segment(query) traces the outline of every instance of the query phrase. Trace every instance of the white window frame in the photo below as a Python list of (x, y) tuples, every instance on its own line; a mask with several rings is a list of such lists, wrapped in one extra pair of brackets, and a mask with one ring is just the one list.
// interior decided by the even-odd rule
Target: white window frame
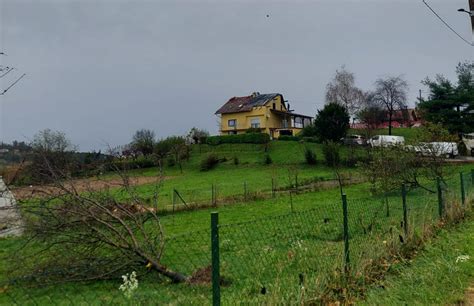
[(301, 117), (295, 117), (294, 122), (294, 127), (297, 128), (303, 128), (304, 124), (303, 123), (303, 118)]
[(250, 122), (251, 128), (260, 128), (260, 118), (258, 117), (254, 117), (256, 118), (251, 118)]

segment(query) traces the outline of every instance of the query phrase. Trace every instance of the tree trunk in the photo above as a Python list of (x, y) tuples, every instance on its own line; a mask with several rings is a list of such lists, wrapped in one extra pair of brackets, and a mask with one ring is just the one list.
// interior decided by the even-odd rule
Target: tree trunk
[(154, 269), (159, 273), (169, 278), (174, 283), (180, 283), (185, 282), (188, 278), (188, 277), (181, 273), (170, 270), (164, 266), (160, 265), (157, 261), (151, 260), (149, 261)]
[(392, 112), (389, 112), (389, 135), (392, 135)]

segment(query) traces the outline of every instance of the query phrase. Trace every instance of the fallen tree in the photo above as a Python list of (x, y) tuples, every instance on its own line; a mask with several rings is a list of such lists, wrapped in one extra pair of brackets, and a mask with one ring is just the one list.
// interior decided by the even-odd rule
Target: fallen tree
[(116, 173), (120, 176), (122, 183), (119, 188), (111, 189), (107, 187), (101, 190), (78, 191), (70, 178), (45, 159), (42, 173), (48, 175), (56, 188), (56, 192), (50, 196), (23, 203), (22, 210), (24, 220), (26, 244), (22, 246), (13, 266), (17, 276), (22, 275), (35, 275), (36, 280), (40, 278), (46, 282), (50, 281), (55, 282), (93, 280), (117, 277), (137, 266), (145, 267), (176, 283), (187, 281), (189, 277), (160, 263), (165, 245), (164, 232), (157, 214), (158, 194), (162, 179), (162, 175), (157, 175), (156, 179), (152, 204), (144, 205), (147, 201), (139, 195), (131, 184), (127, 171), (116, 169)]

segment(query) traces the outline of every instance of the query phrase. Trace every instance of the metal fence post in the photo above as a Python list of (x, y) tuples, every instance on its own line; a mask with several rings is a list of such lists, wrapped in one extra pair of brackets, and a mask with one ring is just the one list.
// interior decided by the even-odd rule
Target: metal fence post
[(474, 169), (471, 169), (471, 182), (473, 188), (474, 186)]
[(465, 205), (465, 201), (466, 197), (465, 192), (464, 179), (463, 174), (464, 173), (460, 172), (460, 176), (461, 192), (461, 202), (463, 206)]
[(212, 184), (211, 189), (211, 202), (212, 206), (216, 207), (217, 205), (217, 189), (215, 184)]
[(244, 201), (247, 201), (247, 184), (248, 183), (244, 182)]
[(175, 197), (175, 192), (176, 192), (174, 188), (173, 187), (172, 196), (172, 203), (173, 215), (175, 211), (175, 202), (176, 204)]
[(214, 184), (212, 184), (211, 187), (211, 205), (214, 206)]
[(437, 177), (437, 184), (438, 202), (438, 208), (439, 218), (441, 219), (443, 218), (444, 208), (443, 197), (442, 192), (441, 181), (439, 177)]
[(218, 195), (217, 187), (214, 183), (213, 185), (214, 189), (214, 206), (218, 207), (217, 206), (217, 203), (218, 199), (217, 201)]
[(218, 212), (211, 212), (211, 246), (212, 268), (212, 303), (214, 306), (218, 306), (221, 304), (220, 297), (220, 267), (219, 248), (219, 244), (218, 221)]
[(408, 235), (408, 224), (407, 207), (406, 196), (407, 196), (405, 184), (402, 184), (402, 194), (403, 212), (403, 224), (405, 236), (407, 239)]
[(348, 218), (348, 214), (347, 199), (346, 194), (342, 194), (343, 218), (343, 228), (344, 248), (344, 268), (345, 272), (349, 271), (350, 260), (349, 251), (349, 237)]
[(293, 201), (292, 192), (290, 189), (289, 193), (290, 197), (290, 210), (292, 214), (294, 212), (293, 205)]
[(271, 181), (272, 185), (272, 196), (274, 199), (275, 195), (275, 181), (273, 177), (272, 179), (272, 183)]

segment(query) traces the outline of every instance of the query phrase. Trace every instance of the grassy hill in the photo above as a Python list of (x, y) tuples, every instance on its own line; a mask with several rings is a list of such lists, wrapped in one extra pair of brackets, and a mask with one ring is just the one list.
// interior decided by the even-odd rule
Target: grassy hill
[[(294, 189), (296, 175), (300, 185), (327, 182), (335, 178), (334, 170), (324, 165), (321, 144), (286, 141), (274, 141), (267, 145), (228, 144), (216, 146), (193, 146), (189, 160), (183, 164), (182, 173), (178, 166), (165, 167), (164, 172), (166, 179), (159, 188), (158, 209), (171, 208), (174, 189), (188, 202), (211, 203), (213, 185), (217, 192), (217, 206), (184, 211), (178, 211), (161, 215), (160, 225), (166, 236), (162, 262), (169, 267), (195, 277), (193, 283), (173, 284), (147, 269), (146, 263), (132, 267), (139, 274), (139, 287), (132, 300), (128, 300), (118, 288), (121, 283), (120, 279), (96, 281), (19, 289), (13, 284), (5, 285), (9, 261), (0, 262), (0, 304), (50, 304), (51, 300), (64, 305), (71, 301), (84, 304), (209, 304), (211, 295), (210, 278), (210, 212), (219, 212), (220, 228), (221, 275), (228, 281), (222, 287), (223, 304), (232, 304), (238, 301), (254, 304), (323, 303), (336, 300), (351, 300), (357, 296), (360, 288), (366, 286), (366, 273), (382, 258), (387, 259), (392, 252), (398, 252), (406, 246), (399, 238), (408, 239), (400, 225), (403, 218), (402, 194), (397, 190), (385, 198), (371, 195), (369, 183), (361, 182), (345, 186), (344, 191), (347, 195), (352, 270), (350, 292), (341, 287), (343, 266), (342, 205), (340, 190), (337, 185), (317, 186), (297, 193)], [(426, 229), (438, 222), (437, 195), (420, 190), (411, 190), (408, 196), (409, 237), (419, 237), (425, 234)], [(25, 241), (21, 238), (0, 239), (0, 258), (15, 258), (16, 251)], [(223, 161), (210, 171), (200, 171), (200, 162), (211, 153), (215, 154)], [(459, 195), (459, 171), (469, 169), (466, 165), (452, 169), (449, 188), (454, 194)], [(304, 161), (305, 145), (316, 152), (318, 165), (309, 166)], [(151, 200), (155, 190), (153, 183), (136, 187), (136, 192)], [(342, 167), (341, 171), (345, 177), (361, 178), (358, 167)], [(134, 176), (157, 176), (158, 168), (133, 170)], [(341, 154), (344, 160), (352, 154), (365, 155), (364, 148), (352, 152), (343, 146)], [(279, 189), (275, 196), (271, 196), (272, 180)], [(267, 153), (271, 156), (272, 164), (266, 164), (263, 159)], [(149, 229), (159, 231), (158, 223), (149, 223)], [(38, 258), (31, 256), (27, 261), (35, 262)], [(117, 193), (125, 202), (125, 196)], [(236, 156), (239, 164), (233, 163)], [(178, 208), (184, 207), (177, 201)]]
[[(313, 182), (326, 181), (335, 179), (334, 170), (325, 165), (321, 147), (321, 144), (309, 143), (302, 143), (291, 141), (272, 141), (268, 146), (262, 145), (238, 144), (225, 144), (217, 146), (199, 145), (193, 146), (189, 161), (183, 163), (183, 173), (178, 166), (166, 167), (164, 173), (167, 178), (160, 187), (160, 196), (164, 205), (171, 205), (173, 189), (176, 189), (185, 200), (190, 202), (211, 200), (212, 185), (216, 188), (219, 197), (223, 197), (235, 195), (241, 195), (246, 191), (253, 194), (255, 193), (270, 192), (272, 188), (279, 189), (298, 184), (303, 185)], [(222, 160), (212, 171), (200, 171), (200, 162), (212, 153)], [(305, 164), (304, 151), (306, 146), (316, 153), (318, 163), (314, 165)], [(146, 196), (153, 197), (154, 186), (150, 184), (138, 187), (139, 192)], [(135, 175), (153, 176), (158, 174), (158, 169), (154, 168), (133, 171)], [(342, 170), (346, 175), (354, 178), (358, 175), (355, 167), (347, 167)], [(341, 153), (342, 158), (346, 159), (351, 152), (343, 147)], [(272, 163), (266, 165), (265, 160), (266, 155), (270, 156)], [(355, 154), (364, 155), (363, 148), (355, 152)], [(238, 158), (238, 164), (234, 163), (234, 158)]]

